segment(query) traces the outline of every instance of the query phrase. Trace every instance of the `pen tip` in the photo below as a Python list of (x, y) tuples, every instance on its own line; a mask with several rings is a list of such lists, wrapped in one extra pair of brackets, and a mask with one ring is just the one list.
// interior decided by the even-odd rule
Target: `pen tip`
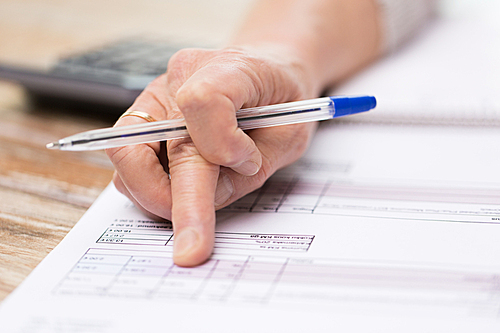
[(51, 142), (53, 143), (48, 143), (46, 146), (46, 148), (51, 149), (56, 149), (60, 146), (58, 142)]

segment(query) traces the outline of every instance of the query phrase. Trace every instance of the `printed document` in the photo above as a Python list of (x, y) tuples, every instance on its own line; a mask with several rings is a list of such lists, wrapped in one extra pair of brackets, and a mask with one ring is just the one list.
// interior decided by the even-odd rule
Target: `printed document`
[(500, 328), (500, 161), (500, 133), (496, 128), (392, 126), (327, 122), (320, 129), (308, 153), (298, 162), (274, 175), (262, 188), (218, 212), (214, 255), (205, 264), (194, 268), (177, 267), (172, 260), (172, 224), (148, 219), (110, 185), (66, 237), (0, 306), (0, 332), (141, 332), (164, 331), (197, 332), (427, 332), (498, 332)]

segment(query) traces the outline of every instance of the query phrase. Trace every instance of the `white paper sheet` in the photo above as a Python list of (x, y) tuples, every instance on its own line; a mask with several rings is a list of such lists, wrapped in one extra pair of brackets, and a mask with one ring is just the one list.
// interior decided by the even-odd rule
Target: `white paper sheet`
[(62, 242), (0, 306), (0, 332), (146, 332), (150, 331), (215, 332), (333, 332), (497, 332), (500, 328), (500, 158), (500, 131), (492, 128), (417, 127), (329, 123), (323, 125), (303, 160), (277, 174), (261, 189), (218, 213), (214, 256), (205, 265), (190, 269), (173, 266), (171, 258), (172, 234), (170, 224), (148, 220), (110, 185)]

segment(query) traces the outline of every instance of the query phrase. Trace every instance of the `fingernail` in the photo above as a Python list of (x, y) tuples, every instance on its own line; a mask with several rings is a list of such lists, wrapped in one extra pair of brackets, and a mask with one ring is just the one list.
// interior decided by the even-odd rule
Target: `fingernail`
[(218, 179), (215, 195), (215, 206), (220, 206), (227, 202), (234, 192), (234, 189), (233, 184), (231, 180), (227, 174), (223, 172), (221, 172)]
[(199, 236), (197, 232), (192, 228), (189, 227), (182, 229), (174, 235), (174, 247), (173, 245), (175, 256), (181, 257), (187, 254), (193, 250), (198, 244)]
[(232, 168), (234, 170), (239, 173), (243, 175), (250, 176), (255, 175), (260, 170), (260, 166), (256, 163), (254, 161), (248, 160), (244, 162), (237, 166)]

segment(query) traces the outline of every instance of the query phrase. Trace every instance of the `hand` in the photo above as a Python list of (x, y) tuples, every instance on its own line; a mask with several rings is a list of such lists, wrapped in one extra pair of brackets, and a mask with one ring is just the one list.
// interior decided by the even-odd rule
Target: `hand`
[[(224, 207), (259, 187), (278, 169), (293, 162), (303, 154), (316, 127), (315, 123), (300, 124), (253, 130), (246, 133), (237, 127), (235, 111), (241, 108), (272, 104), (316, 97), (311, 91), (305, 72), (298, 62), (291, 58), (287, 59), (282, 52), (254, 51), (239, 49), (209, 50), (186, 49), (179, 52), (169, 60), (167, 73), (159, 77), (146, 88), (129, 109), (148, 113), (157, 120), (185, 118), (191, 138), (171, 140), (166, 143), (152, 143), (108, 149), (107, 152), (116, 169), (113, 181), (117, 189), (131, 200), (140, 209), (152, 217), (172, 220), (174, 231), (174, 262), (182, 266), (192, 266), (204, 262), (211, 254), (214, 242), (215, 210)], [(116, 126), (146, 122), (141, 118), (129, 116), (118, 120)]]

